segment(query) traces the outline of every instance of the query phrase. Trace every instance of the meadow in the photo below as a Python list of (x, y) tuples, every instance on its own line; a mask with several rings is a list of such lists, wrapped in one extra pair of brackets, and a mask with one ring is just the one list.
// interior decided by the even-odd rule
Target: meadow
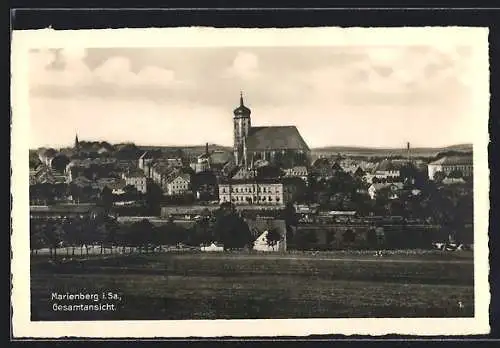
[[(31, 261), (31, 320), (145, 320), (224, 319), (379, 317), (465, 317), (474, 315), (473, 252), (430, 252), (391, 252), (379, 257), (370, 252), (290, 252), (281, 254), (174, 252), (143, 254), (94, 256), (86, 259), (70, 258), (58, 263), (49, 262), (47, 256), (33, 255)], [(55, 292), (117, 292), (121, 298), (114, 311), (100, 312), (54, 311), (50, 293)]]

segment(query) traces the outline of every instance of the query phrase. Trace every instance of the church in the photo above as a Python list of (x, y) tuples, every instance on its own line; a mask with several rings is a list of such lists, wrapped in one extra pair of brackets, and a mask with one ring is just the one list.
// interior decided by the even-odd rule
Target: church
[(283, 168), (290, 168), (299, 165), (308, 165), (310, 160), (310, 149), (295, 126), (272, 126), (256, 127), (251, 125), (251, 110), (244, 105), (243, 94), (240, 92), (240, 105), (234, 111), (233, 126), (234, 124), (234, 144), (233, 146), (235, 165), (249, 168), (254, 161), (263, 160)]

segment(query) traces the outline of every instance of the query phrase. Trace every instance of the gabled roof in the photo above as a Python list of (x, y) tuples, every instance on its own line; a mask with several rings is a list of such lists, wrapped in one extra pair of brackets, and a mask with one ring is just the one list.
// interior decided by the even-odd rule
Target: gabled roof
[(140, 159), (152, 159), (153, 157), (151, 153), (149, 151), (145, 151), (140, 157)]
[(181, 173), (177, 171), (177, 172), (174, 173), (167, 178), (167, 182), (169, 183), (180, 177), (184, 180), (189, 183), (190, 181), (190, 176), (189, 174)]
[(247, 140), (247, 146), (252, 151), (279, 150), (284, 150), (288, 149), (309, 151), (309, 148), (303, 139), (298, 130), (295, 126), (270, 126), (266, 127), (251, 127), (249, 133)]
[(375, 173), (377, 171), (393, 171), (400, 170), (400, 168), (401, 166), (394, 163), (391, 160), (385, 159), (380, 162), (377, 165), (374, 169)]
[(125, 173), (125, 177), (129, 178), (134, 177), (145, 177), (145, 175), (143, 171), (135, 168)]
[(224, 164), (230, 161), (232, 157), (232, 153), (224, 151), (215, 151), (210, 154), (210, 159), (213, 165), (214, 164)]

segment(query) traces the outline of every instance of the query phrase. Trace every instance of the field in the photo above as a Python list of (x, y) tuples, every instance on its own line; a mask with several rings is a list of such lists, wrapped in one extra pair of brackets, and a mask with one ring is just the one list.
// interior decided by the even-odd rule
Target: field
[[(56, 264), (49, 262), (46, 255), (31, 256), (32, 320), (128, 320), (235, 319), (349, 317), (455, 317), (474, 316), (472, 252), (456, 252), (394, 253), (377, 257), (371, 252), (333, 252), (266, 254), (232, 253), (168, 252), (157, 254), (145, 254), (93, 256), (85, 260), (69, 260)], [(54, 311), (51, 292), (67, 292), (89, 293), (116, 292), (121, 298), (114, 301), (115, 311)]]

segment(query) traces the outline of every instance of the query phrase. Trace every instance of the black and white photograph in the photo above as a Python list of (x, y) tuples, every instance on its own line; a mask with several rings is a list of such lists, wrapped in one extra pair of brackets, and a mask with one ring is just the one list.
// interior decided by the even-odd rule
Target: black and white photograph
[(127, 336), (152, 330), (151, 336), (188, 334), (187, 323), (207, 329), (204, 335), (229, 334), (233, 323), (257, 336), (259, 320), (277, 319), (278, 327), (265, 320), (260, 325), (263, 335), (318, 333), (384, 333), (455, 334), (488, 332), (488, 108), (489, 104), (487, 28), (390, 28), (229, 29), (195, 28), (56, 31), (51, 29), (13, 33), (12, 181), (13, 203), (13, 308), (19, 332), (46, 338), (54, 335)]

